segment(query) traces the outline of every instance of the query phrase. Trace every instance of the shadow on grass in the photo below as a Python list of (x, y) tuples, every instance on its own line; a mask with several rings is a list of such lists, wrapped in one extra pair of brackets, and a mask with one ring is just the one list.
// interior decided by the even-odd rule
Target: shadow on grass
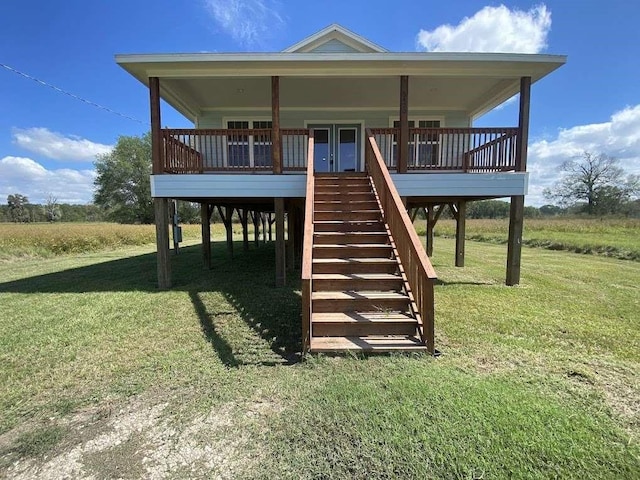
[[(199, 321), (202, 333), (225, 366), (233, 367), (249, 364), (268, 365), (296, 363), (299, 359), (301, 331), (300, 314), (301, 305), (299, 272), (288, 272), (287, 286), (275, 289), (274, 246), (269, 244), (243, 251), (241, 242), (236, 244), (234, 260), (230, 258), (223, 243), (213, 243), (212, 248), (213, 270), (203, 270), (200, 245), (182, 248), (179, 255), (172, 257), (172, 291), (187, 292)], [(0, 283), (0, 293), (78, 293), (135, 291), (162, 294), (157, 288), (155, 252), (109, 261), (8, 282)]]
[(468, 281), (444, 281), (440, 279), (436, 279), (435, 284), (439, 286), (447, 286), (462, 285), (485, 286), (496, 285), (492, 282), (486, 282), (478, 281), (480, 282)]

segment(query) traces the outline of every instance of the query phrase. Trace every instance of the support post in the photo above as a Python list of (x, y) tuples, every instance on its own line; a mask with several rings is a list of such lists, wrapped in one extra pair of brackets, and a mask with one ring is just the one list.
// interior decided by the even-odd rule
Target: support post
[(258, 211), (254, 211), (250, 214), (253, 222), (254, 230), (254, 240), (255, 248), (259, 246), (260, 221), (260, 214)]
[(268, 225), (269, 231), (269, 242), (272, 242), (273, 240), (272, 229), (273, 231), (273, 225), (275, 221), (275, 217), (273, 214), (269, 213), (268, 212), (268, 217), (269, 227)]
[(211, 269), (211, 233), (210, 224), (211, 216), (213, 211), (211, 206), (206, 202), (201, 202), (201, 222), (202, 244), (203, 265), (205, 269)]
[(157, 269), (158, 285), (159, 289), (167, 289), (171, 287), (171, 264), (169, 244), (169, 217), (168, 200), (165, 198), (154, 198), (154, 208), (156, 231), (157, 255)]
[(295, 230), (294, 223), (295, 225), (295, 215), (296, 215), (294, 206), (292, 202), (288, 202), (287, 223), (287, 241), (286, 246), (287, 250), (286, 254), (287, 258), (286, 259), (287, 269), (292, 270), (294, 269), (295, 254), (294, 252)]
[(276, 244), (275, 248), (276, 274), (276, 286), (279, 287), (286, 285), (286, 264), (285, 239), (284, 198), (280, 197), (274, 199), (275, 218), (276, 226)]
[(163, 174), (162, 141), (161, 122), (160, 99), (160, 83), (158, 77), (149, 77), (150, 104), (152, 155), (152, 174)]
[(281, 146), (280, 123), (280, 108), (279, 85), (279, 76), (271, 76), (271, 83), (272, 105), (272, 163), (273, 173), (278, 174), (282, 174), (282, 153)]
[(248, 209), (243, 209), (237, 208), (237, 212), (241, 222), (243, 238), (243, 250), (248, 252), (249, 248), (248, 225)]
[[(466, 201), (462, 200), (458, 202), (456, 221), (456, 240), (455, 263), (455, 267), (464, 267), (465, 249), (466, 212)], [(440, 208), (444, 208), (444, 204), (443, 206)]]
[(524, 202), (524, 196), (512, 196), (511, 198), (507, 256), (506, 277), (506, 285), (511, 286), (519, 284), (520, 280), (521, 260), (521, 249), (523, 226)]
[[(263, 244), (266, 244), (267, 234), (267, 214), (265, 213), (261, 213), (262, 232), (263, 238), (262, 236)], [(270, 230), (271, 225), (269, 223), (269, 237), (271, 234)]]
[(529, 125), (530, 115), (530, 99), (531, 77), (522, 77), (520, 84), (519, 124), (516, 164), (516, 170), (522, 172), (526, 171), (528, 146)]
[[(519, 284), (520, 280), (522, 236), (523, 230), (524, 202), (524, 196), (511, 196), (508, 243), (506, 277), (505, 283), (510, 286)], [(528, 148), (529, 120), (530, 110), (530, 99), (531, 77), (522, 77), (520, 83), (519, 126), (516, 163), (516, 170), (522, 172), (526, 171)]]
[(399, 121), (400, 125), (399, 144), (399, 156), (397, 160), (397, 173), (406, 173), (408, 164), (409, 142), (409, 130), (408, 107), (408, 76), (402, 75), (400, 83), (400, 104)]
[(426, 248), (426, 252), (429, 257), (433, 256), (433, 251), (434, 237), (433, 232), (435, 224), (434, 211), (435, 206), (432, 204), (430, 204), (425, 207), (426, 213)]

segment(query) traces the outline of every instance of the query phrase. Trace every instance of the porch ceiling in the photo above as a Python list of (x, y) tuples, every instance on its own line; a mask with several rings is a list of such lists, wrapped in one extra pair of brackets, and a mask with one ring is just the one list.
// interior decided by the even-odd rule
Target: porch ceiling
[(464, 111), (476, 118), (518, 92), (520, 77), (531, 76), (533, 83), (561, 66), (566, 60), (564, 56), (501, 54), (438, 54), (434, 53), (306, 54), (283, 54), (228, 54), (120, 55), (115, 58), (120, 65), (144, 84), (153, 76), (160, 77), (161, 95), (166, 101), (191, 120), (206, 110), (255, 109), (269, 109), (271, 105), (271, 74), (280, 76), (280, 109), (397, 109), (399, 100), (399, 75), (409, 75), (409, 108)]

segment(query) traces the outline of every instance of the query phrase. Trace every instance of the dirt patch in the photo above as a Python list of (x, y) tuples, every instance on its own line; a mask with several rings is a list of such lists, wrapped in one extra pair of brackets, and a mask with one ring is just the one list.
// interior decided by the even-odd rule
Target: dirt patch
[(170, 401), (152, 404), (144, 399), (135, 399), (118, 408), (100, 409), (67, 417), (61, 421), (68, 433), (66, 438), (50, 452), (36, 457), (22, 457), (13, 461), (1, 474), (14, 479), (45, 479), (68, 478), (88, 479), (117, 478), (123, 479), (136, 478), (152, 479), (204, 477), (215, 479), (236, 478), (256, 463), (256, 458), (247, 458), (252, 432), (260, 431), (267, 417), (278, 410), (270, 402), (262, 401), (244, 404), (227, 404), (211, 409), (208, 413), (188, 416)]

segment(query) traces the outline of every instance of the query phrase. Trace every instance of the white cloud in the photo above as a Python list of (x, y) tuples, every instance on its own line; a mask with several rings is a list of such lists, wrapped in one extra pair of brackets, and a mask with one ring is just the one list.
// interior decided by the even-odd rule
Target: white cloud
[(42, 203), (50, 193), (61, 203), (72, 203), (81, 204), (90, 202), (93, 197), (93, 183), (96, 173), (92, 170), (83, 170), (65, 169), (49, 170), (34, 160), (24, 157), (6, 156), (0, 160), (0, 202), (4, 202), (9, 194), (19, 193), (27, 196), (32, 203)]
[(231, 35), (233, 39), (245, 46), (253, 46), (262, 44), (264, 39), (269, 36), (272, 31), (284, 25), (284, 21), (279, 11), (279, 4), (272, 0), (204, 0), (207, 9), (224, 32)]
[(640, 104), (635, 106), (626, 108), (613, 114), (608, 122), (574, 126), (567, 129), (561, 129), (554, 139), (544, 139), (530, 143), (528, 152), (528, 165), (527, 169), (530, 173), (529, 195), (527, 199), (527, 204), (540, 205), (548, 202), (542, 195), (543, 189), (552, 185), (561, 175), (560, 165), (566, 160), (580, 157), (584, 151), (606, 154), (619, 159), (619, 165), (628, 173), (640, 174)]
[(58, 160), (93, 162), (97, 154), (104, 154), (110, 152), (113, 146), (93, 142), (83, 138), (71, 135), (67, 136), (44, 128), (35, 127), (33, 128), (24, 129), (16, 128), (12, 129), (13, 143), (28, 151), (34, 153), (53, 159)]
[(511, 10), (503, 5), (496, 7), (486, 6), (471, 17), (465, 17), (457, 26), (441, 25), (432, 31), (420, 30), (417, 36), (418, 48), (436, 52), (489, 52), (512, 53), (538, 53), (546, 48), (546, 38), (551, 26), (551, 13), (544, 4), (532, 7), (529, 11)]

